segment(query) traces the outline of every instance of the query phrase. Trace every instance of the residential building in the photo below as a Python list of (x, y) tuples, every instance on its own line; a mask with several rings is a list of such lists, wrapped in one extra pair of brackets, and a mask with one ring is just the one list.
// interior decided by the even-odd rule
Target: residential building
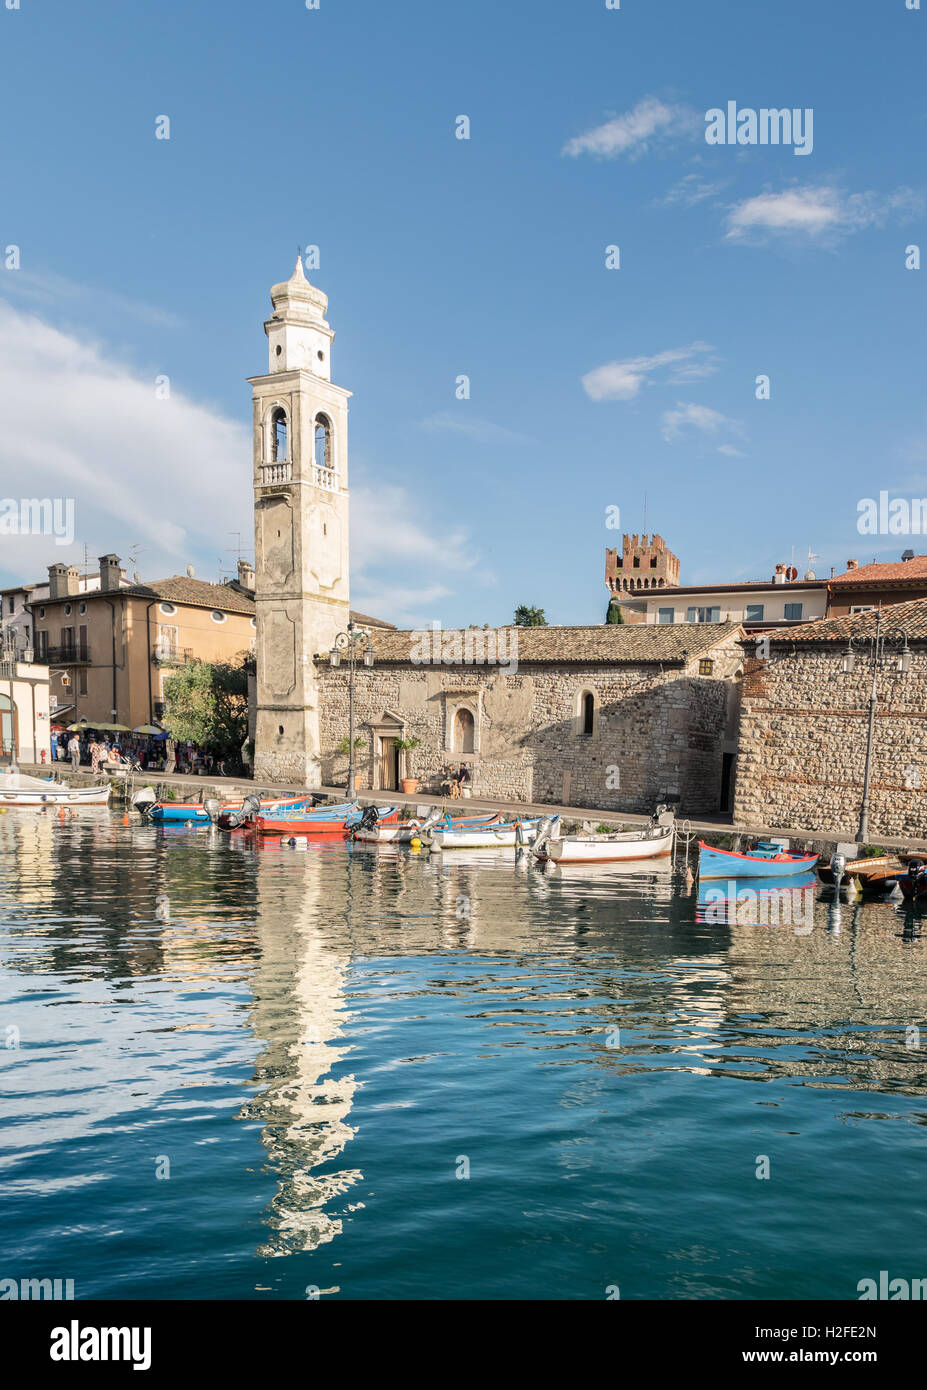
[(65, 722), (116, 722), (131, 728), (160, 721), (164, 705), (163, 683), (168, 674), (190, 660), (235, 661), (252, 653), (255, 633), (254, 602), (245, 584), (250, 568), (243, 563), (235, 584), (213, 584), (188, 576), (175, 576), (149, 583), (124, 584), (118, 556), (110, 554), (100, 558), (100, 586), (81, 592), (75, 568), (56, 564), (49, 568), (48, 594), (27, 603), (32, 616), (35, 660), (50, 665), (53, 716)]
[(0, 651), (0, 766), (9, 766), (13, 763), (49, 763), (51, 758), (50, 747), (49, 672), (45, 665), (18, 660), (8, 652)]
[(829, 596), (828, 616), (839, 616), (867, 611), (881, 604), (887, 606), (927, 596), (927, 555), (916, 556), (909, 548), (896, 562), (876, 562), (860, 567), (855, 560), (848, 560), (846, 572), (831, 578), (828, 584)]

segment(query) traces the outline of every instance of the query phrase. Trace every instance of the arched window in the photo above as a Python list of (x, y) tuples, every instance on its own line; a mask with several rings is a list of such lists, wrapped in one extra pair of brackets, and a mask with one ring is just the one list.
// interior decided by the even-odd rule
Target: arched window
[(582, 732), (584, 736), (591, 736), (594, 731), (595, 698), (592, 692), (586, 692), (582, 695), (580, 712), (582, 723)]
[(287, 420), (285, 411), (281, 408), (276, 408), (272, 413), (270, 423), (270, 462), (285, 462), (288, 458)]
[(475, 724), (474, 717), (471, 711), (465, 708), (459, 708), (456, 713), (454, 719), (454, 734), (453, 743), (454, 751), (464, 753), (474, 753)]
[(316, 421), (314, 439), (314, 462), (317, 467), (328, 469), (333, 469), (332, 452), (332, 432), (330, 420), (325, 415), (319, 415)]

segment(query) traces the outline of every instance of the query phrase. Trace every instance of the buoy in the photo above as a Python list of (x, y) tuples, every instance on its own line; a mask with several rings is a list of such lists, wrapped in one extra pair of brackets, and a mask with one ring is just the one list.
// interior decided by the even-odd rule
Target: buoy
[(420, 839), (415, 838), (410, 841), (410, 848), (416, 851), (420, 850), (422, 846), (422, 843)]
[(122, 823), (125, 827), (129, 825), (130, 821), (128, 814), (124, 814), (122, 818)]

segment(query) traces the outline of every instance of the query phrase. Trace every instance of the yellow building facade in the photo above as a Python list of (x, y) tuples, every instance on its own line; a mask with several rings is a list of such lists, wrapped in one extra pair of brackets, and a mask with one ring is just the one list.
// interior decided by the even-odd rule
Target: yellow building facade
[(152, 582), (124, 585), (118, 556), (100, 557), (100, 589), (80, 593), (76, 569), (52, 565), (49, 570), (49, 596), (31, 603), (35, 660), (50, 667), (52, 719), (56, 722), (118, 723), (131, 728), (160, 722), (164, 706), (164, 681), (185, 663), (196, 660), (234, 663), (253, 654), (255, 639), (255, 605), (248, 586), (253, 586), (252, 568), (242, 562), (237, 583), (213, 584), (183, 575)]

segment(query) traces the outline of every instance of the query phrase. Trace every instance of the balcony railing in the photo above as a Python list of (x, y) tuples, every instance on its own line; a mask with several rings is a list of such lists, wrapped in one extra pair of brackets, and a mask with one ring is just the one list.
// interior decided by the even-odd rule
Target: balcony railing
[(261, 479), (262, 485), (269, 485), (287, 483), (292, 480), (292, 468), (290, 462), (282, 462), (263, 465), (261, 469)]
[(333, 491), (337, 490), (337, 476), (335, 470), (315, 465), (313, 465), (313, 481), (314, 485)]
[(38, 653), (39, 660), (51, 665), (65, 666), (91, 663), (88, 645), (76, 643), (71, 645), (48, 647), (44, 654)]
[(175, 645), (159, 643), (154, 647), (153, 659), (156, 664), (167, 665), (177, 665), (189, 662), (192, 658), (192, 649), (179, 647)]

